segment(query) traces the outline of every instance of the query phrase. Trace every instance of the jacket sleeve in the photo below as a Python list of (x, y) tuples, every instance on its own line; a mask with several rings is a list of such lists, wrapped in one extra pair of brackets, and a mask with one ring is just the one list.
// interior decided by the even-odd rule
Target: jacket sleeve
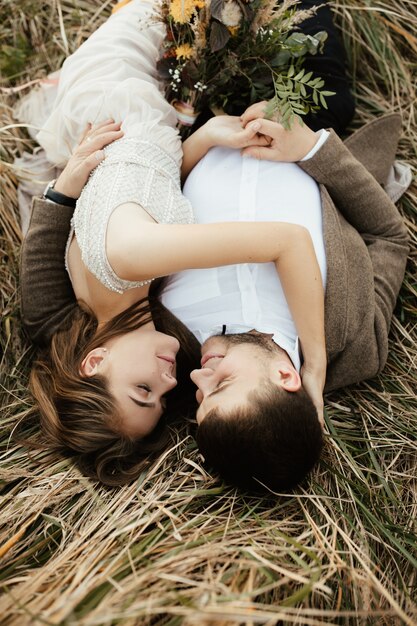
[(343, 216), (359, 233), (367, 247), (373, 270), (375, 301), (375, 324), (388, 335), (392, 314), (404, 275), (407, 257), (409, 250), (407, 230), (397, 209), (375, 178), (351, 153), (335, 133), (333, 131), (327, 141), (311, 159), (304, 162), (299, 162), (299, 166), (317, 181), (325, 186), (338, 210)]
[(32, 211), (30, 225), (22, 247), (20, 271), (21, 314), (23, 324), (30, 338), (39, 345), (46, 345), (68, 314), (76, 305), (76, 299), (65, 266), (65, 251), (70, 229), (70, 222), (73, 212), (73, 208), (60, 205), (38, 198), (33, 198)]

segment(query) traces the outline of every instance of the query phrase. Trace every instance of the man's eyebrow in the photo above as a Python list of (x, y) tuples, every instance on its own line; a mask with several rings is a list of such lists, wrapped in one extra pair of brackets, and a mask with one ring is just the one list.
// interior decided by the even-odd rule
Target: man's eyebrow
[(212, 397), (217, 394), (219, 393), (232, 384), (233, 381), (230, 381), (223, 384), (207, 395), (207, 397)]
[(156, 407), (155, 403), (148, 403), (137, 400), (134, 398), (130, 396), (128, 397), (137, 405), (141, 407), (152, 408)]

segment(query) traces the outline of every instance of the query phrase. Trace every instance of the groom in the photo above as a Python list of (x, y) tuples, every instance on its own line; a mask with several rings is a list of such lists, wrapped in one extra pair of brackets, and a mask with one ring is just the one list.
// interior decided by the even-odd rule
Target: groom
[[(399, 115), (388, 115), (358, 130), (344, 145), (334, 132), (323, 138), (323, 132), (308, 158), (297, 163), (271, 163), (285, 159), (285, 133), (279, 124), (259, 119), (260, 130), (273, 139), (269, 148), (249, 148), (250, 153), (265, 161), (241, 158), (239, 153), (218, 148), (211, 151), (190, 175), (183, 191), (191, 199), (198, 223), (223, 220), (232, 221), (241, 219), (293, 221), (308, 228), (312, 236), (325, 285), (325, 328), (327, 367), (325, 392), (375, 376), (383, 369), (387, 356), (388, 335), (392, 313), (404, 273), (408, 249), (406, 229), (396, 208), (383, 189), (394, 157), (400, 129)], [(273, 265), (231, 266), (223, 268), (182, 272), (169, 278), (162, 301), (202, 342), (201, 368), (190, 375), (198, 388), (197, 439), (200, 450), (210, 465), (232, 482), (244, 486), (254, 486), (253, 478), (278, 490), (299, 482), (319, 457), (322, 440), (315, 409), (306, 393), (308, 371), (303, 370), (298, 338)], [(245, 124), (257, 113), (255, 105), (242, 117)], [(314, 196), (313, 179), (319, 184), (320, 200)]]

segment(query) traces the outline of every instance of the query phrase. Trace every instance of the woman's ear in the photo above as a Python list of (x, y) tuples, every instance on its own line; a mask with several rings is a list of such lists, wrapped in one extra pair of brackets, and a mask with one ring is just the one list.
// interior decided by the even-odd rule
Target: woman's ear
[(107, 355), (107, 348), (98, 348), (91, 350), (83, 360), (80, 367), (80, 375), (88, 377), (92, 377), (98, 374), (99, 369)]

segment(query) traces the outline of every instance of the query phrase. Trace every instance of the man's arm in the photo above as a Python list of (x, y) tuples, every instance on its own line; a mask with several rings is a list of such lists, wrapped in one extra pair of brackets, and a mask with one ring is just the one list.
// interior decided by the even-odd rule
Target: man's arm
[[(382, 188), (364, 165), (371, 162), (373, 174), (381, 181), (382, 174), (388, 171), (385, 161), (392, 161), (398, 139), (399, 129), (397, 116), (393, 115), (376, 120), (356, 133), (353, 142), (356, 156), (362, 161), (357, 160), (335, 134), (331, 134), (312, 156), (297, 164), (318, 182), (323, 184), (344, 220), (335, 225), (341, 243), (346, 235), (347, 261), (353, 273), (344, 287), (352, 292), (344, 294), (347, 309), (342, 314), (349, 333), (348, 343), (341, 334), (340, 345), (343, 349), (343, 354), (333, 346), (332, 355), (331, 377), (326, 384), (328, 388), (335, 388), (373, 376), (382, 370), (387, 356), (388, 335), (392, 314), (404, 274), (408, 249), (408, 235), (398, 211)], [(281, 161), (293, 160), (286, 155), (294, 141), (286, 142), (286, 133), (280, 125), (260, 118), (260, 130), (271, 137), (270, 147), (262, 148), (249, 148), (244, 151), (258, 158)], [(252, 107), (243, 116), (244, 122), (253, 122)], [(296, 131), (297, 137), (302, 139), (304, 134), (301, 129)], [(343, 333), (343, 329), (334, 327), (333, 331)], [(360, 250), (356, 247), (359, 241), (363, 242)], [(358, 265), (358, 258), (362, 258), (362, 263)], [(294, 134), (294, 129), (287, 134)]]
[(76, 305), (76, 299), (64, 264), (65, 248), (68, 239), (73, 208), (53, 203), (43, 199), (35, 198), (32, 207), (32, 214), (28, 232), (24, 241), (21, 254), (20, 288), (21, 298), (21, 311), (22, 321), (32, 341), (41, 345), (47, 344), (66, 316)]
[(403, 278), (409, 249), (407, 231), (398, 210), (375, 179), (359, 161), (355, 159), (335, 133), (331, 133), (327, 141), (311, 159), (302, 162), (298, 165), (317, 181), (325, 186), (341, 214), (360, 234), (366, 245), (373, 268), (376, 306), (383, 318), (388, 333), (392, 314)]
[[(330, 135), (325, 142), (312, 157), (306, 160), (298, 160), (299, 167), (309, 174), (319, 183), (324, 185), (340, 213), (359, 233), (367, 247), (373, 270), (376, 308), (375, 315), (384, 319), (384, 332), (388, 334), (392, 314), (404, 274), (407, 256), (409, 251), (407, 230), (397, 209), (375, 178), (360, 161), (356, 159), (335, 133), (331, 131)], [(279, 161), (294, 161), (294, 146), (304, 146), (311, 132), (306, 126), (299, 126), (295, 123), (290, 131), (286, 131), (280, 124), (261, 118), (256, 119), (261, 126), (258, 132), (269, 136), (271, 140), (270, 146), (245, 148), (243, 152), (257, 158)], [(368, 151), (366, 157), (369, 161), (369, 147), (370, 137), (374, 132), (377, 139), (374, 145), (378, 146), (374, 155), (374, 161), (378, 162), (375, 172), (384, 170), (385, 154), (378, 154), (386, 152), (390, 159), (395, 152), (399, 129), (397, 115), (372, 122), (373, 132), (363, 133)], [(253, 123), (255, 116), (262, 113), (262, 102), (249, 108), (242, 117), (244, 125)], [(361, 154), (360, 137), (354, 145), (357, 156)], [(378, 137), (379, 133), (384, 138), (382, 143)]]

